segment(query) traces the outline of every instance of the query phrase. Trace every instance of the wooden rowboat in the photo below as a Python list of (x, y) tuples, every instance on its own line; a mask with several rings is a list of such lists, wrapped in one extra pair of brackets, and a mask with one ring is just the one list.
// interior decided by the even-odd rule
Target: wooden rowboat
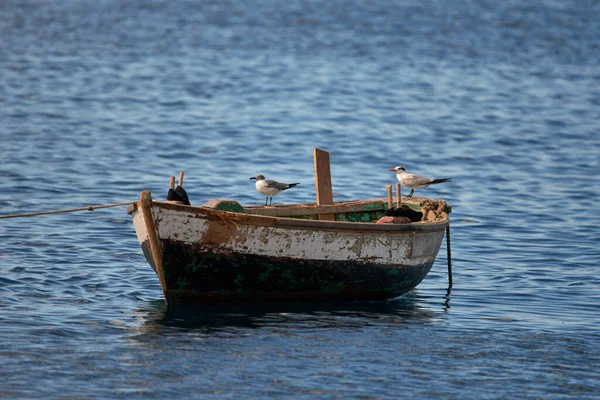
[[(423, 209), (425, 198), (402, 198), (403, 203), (416, 211), (423, 211), (423, 221), (396, 224), (375, 222), (385, 215), (388, 205), (386, 199), (334, 203), (330, 205), (285, 205), (269, 207), (243, 207), (233, 201), (212, 201), (200, 207), (151, 200), (150, 191), (143, 191), (139, 202), (129, 208), (144, 255), (158, 276), (166, 300), (170, 303), (232, 303), (294, 301), (385, 300), (405, 294), (419, 284), (431, 269), (441, 245), (445, 229), (449, 225), (448, 208), (442, 200), (434, 204), (433, 210)], [(327, 215), (328, 220), (318, 218)]]

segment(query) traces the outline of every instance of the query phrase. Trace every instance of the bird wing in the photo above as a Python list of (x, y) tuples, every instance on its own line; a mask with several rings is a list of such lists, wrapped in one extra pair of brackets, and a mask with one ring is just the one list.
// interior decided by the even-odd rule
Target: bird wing
[(406, 173), (408, 174), (404, 174), (402, 178), (403, 182), (402, 182), (404, 186), (411, 187), (417, 187), (422, 185), (426, 185), (431, 183), (433, 179), (428, 177), (422, 176), (421, 175)]
[(266, 180), (265, 183), (266, 187), (272, 189), (274, 189), (280, 191), (287, 189), (289, 186), (289, 184), (285, 183), (278, 182), (273, 180)]

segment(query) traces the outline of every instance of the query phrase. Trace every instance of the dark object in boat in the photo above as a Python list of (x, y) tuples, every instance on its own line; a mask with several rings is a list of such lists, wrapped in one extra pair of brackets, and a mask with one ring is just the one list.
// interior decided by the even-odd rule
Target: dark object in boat
[(178, 185), (173, 191), (173, 189), (169, 189), (167, 197), (168, 202), (169, 201), (179, 201), (186, 205), (191, 205), (189, 198), (186, 192), (182, 187)]
[(410, 208), (409, 206), (405, 205), (401, 205), (401, 207), (395, 209), (393, 208), (386, 210), (385, 215), (395, 217), (405, 217), (409, 218), (413, 222), (418, 222), (422, 220), (423, 214)]

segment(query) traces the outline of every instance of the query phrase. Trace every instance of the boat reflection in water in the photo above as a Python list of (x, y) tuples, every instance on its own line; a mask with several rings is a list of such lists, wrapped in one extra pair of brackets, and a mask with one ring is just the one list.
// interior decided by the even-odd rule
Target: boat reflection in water
[[(377, 302), (303, 303), (230, 305), (168, 305), (159, 300), (148, 303), (148, 307), (140, 311), (145, 312), (144, 321), (140, 328), (142, 334), (175, 334), (192, 331), (205, 334), (218, 333), (239, 333), (248, 329), (278, 329), (305, 330), (354, 329), (359, 330), (372, 325), (388, 325), (399, 328), (407, 324), (433, 324), (444, 319), (446, 311), (449, 307), (449, 296), (433, 299), (415, 292), (391, 301)], [(438, 305), (437, 310), (430, 307), (434, 302)]]

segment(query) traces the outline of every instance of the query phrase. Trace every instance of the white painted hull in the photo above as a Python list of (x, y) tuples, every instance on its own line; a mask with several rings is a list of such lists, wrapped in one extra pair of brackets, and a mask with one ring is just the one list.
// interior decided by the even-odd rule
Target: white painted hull
[[(414, 288), (428, 273), (439, 250), (448, 221), (397, 225), (385, 224), (321, 221), (263, 216), (254, 214), (224, 212), (202, 207), (192, 207), (153, 202), (151, 208), (157, 239), (160, 244), (161, 274), (157, 272), (155, 259), (149, 245), (148, 226), (140, 210), (133, 210), (132, 215), (139, 241), (149, 262), (162, 280), (163, 289), (168, 300), (210, 302), (283, 299), (287, 300), (358, 299), (380, 299), (394, 297)], [(210, 275), (209, 267), (215, 274)]]

